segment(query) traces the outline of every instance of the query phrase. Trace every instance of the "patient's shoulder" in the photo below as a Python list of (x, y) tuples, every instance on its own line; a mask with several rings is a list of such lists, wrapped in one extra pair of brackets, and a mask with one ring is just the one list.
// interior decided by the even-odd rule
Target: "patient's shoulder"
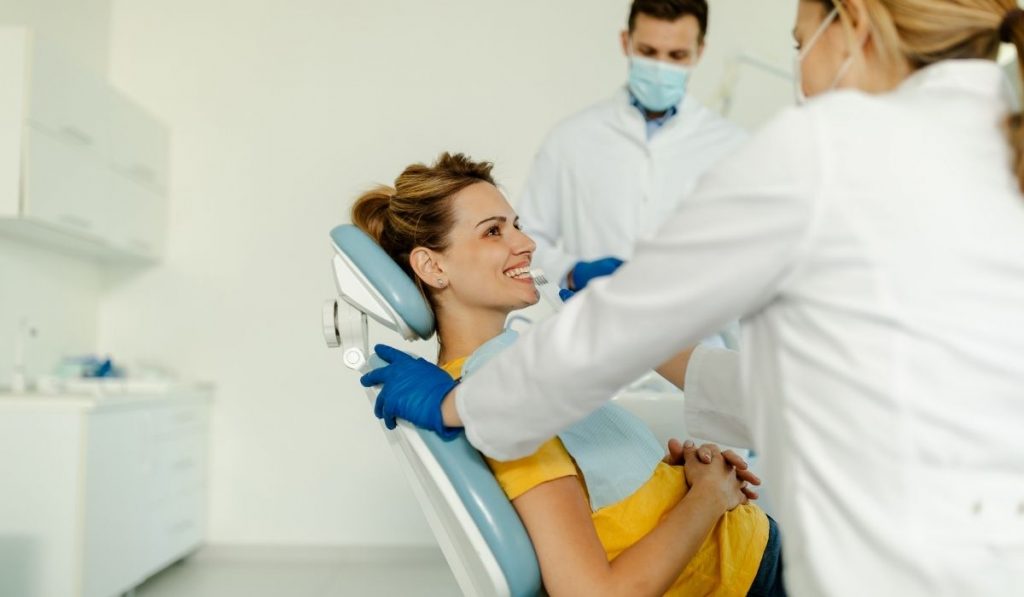
[(556, 437), (542, 444), (537, 451), (526, 457), (511, 461), (499, 461), (487, 458), (487, 462), (499, 483), (511, 501), (533, 488), (548, 481), (567, 476), (578, 476), (576, 466), (560, 440)]
[(447, 373), (454, 379), (461, 377), (463, 368), (468, 357), (463, 357), (449, 362), (448, 363), (440, 364), (439, 367)]

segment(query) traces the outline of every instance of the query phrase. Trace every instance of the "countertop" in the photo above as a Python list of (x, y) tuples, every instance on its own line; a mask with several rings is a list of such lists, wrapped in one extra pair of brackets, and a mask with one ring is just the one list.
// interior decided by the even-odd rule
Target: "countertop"
[(31, 408), (93, 410), (149, 405), (156, 400), (170, 403), (190, 401), (208, 401), (212, 399), (213, 385), (205, 383), (163, 382), (155, 383), (144, 380), (99, 380), (87, 382), (78, 380), (62, 387), (45, 387), (41, 389), (15, 393), (0, 388), (0, 408)]

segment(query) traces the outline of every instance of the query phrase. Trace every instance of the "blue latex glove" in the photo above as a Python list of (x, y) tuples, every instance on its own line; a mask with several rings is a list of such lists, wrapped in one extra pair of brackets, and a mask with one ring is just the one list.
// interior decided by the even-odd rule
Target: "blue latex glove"
[(563, 303), (566, 302), (574, 296), (577, 292), (563, 288), (559, 288), (559, 296)]
[(616, 257), (608, 257), (589, 262), (583, 261), (576, 264), (572, 271), (573, 290), (578, 291), (583, 290), (589, 282), (596, 278), (613, 274), (624, 262)]
[(388, 430), (397, 426), (396, 418), (402, 418), (419, 427), (436, 432), (442, 439), (449, 441), (457, 437), (461, 429), (445, 427), (441, 412), (441, 403), (446, 395), (458, 384), (449, 374), (435, 365), (421, 358), (415, 358), (390, 346), (379, 344), (375, 346), (376, 355), (389, 364), (363, 375), (359, 382), (365, 387), (383, 385), (376, 400), (374, 412), (378, 418), (383, 419)]

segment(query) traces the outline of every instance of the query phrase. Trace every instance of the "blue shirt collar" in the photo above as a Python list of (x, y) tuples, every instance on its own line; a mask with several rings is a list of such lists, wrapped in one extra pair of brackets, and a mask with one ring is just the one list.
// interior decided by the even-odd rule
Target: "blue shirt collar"
[(677, 106), (673, 106), (666, 111), (663, 115), (655, 119), (647, 120), (647, 111), (641, 104), (631, 91), (629, 91), (630, 104), (637, 109), (645, 120), (647, 137), (648, 140), (652, 138), (654, 134), (678, 114), (678, 110)]

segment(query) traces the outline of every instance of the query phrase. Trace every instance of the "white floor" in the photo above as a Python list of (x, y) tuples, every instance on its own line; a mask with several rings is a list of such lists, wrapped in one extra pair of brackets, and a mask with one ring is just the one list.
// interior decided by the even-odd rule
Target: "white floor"
[(365, 596), (458, 597), (460, 593), (454, 578), (439, 553), (434, 557), (407, 557), (400, 553), (391, 561), (377, 553), (368, 558), (326, 557), (303, 558), (287, 554), (281, 557), (241, 557), (207, 556), (201, 553), (172, 566), (147, 581), (136, 590), (136, 597), (330, 597)]

